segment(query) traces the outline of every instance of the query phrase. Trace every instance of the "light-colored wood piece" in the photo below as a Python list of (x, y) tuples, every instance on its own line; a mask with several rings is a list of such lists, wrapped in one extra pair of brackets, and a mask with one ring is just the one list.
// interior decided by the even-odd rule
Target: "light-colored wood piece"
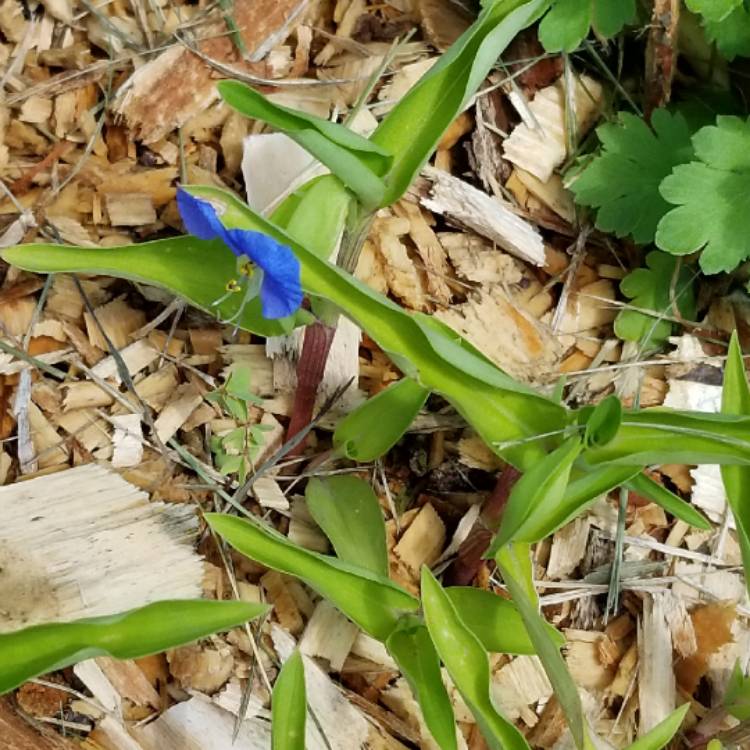
[(299, 642), (299, 648), (301, 652), (309, 656), (322, 658), (328, 662), (331, 671), (340, 672), (346, 659), (357, 636), (358, 628), (325, 599), (320, 599), (305, 629)]

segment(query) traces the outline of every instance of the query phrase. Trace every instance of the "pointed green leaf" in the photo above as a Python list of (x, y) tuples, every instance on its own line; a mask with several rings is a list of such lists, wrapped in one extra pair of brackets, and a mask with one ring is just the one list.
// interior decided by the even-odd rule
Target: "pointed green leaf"
[(386, 646), (406, 678), (420, 706), (426, 724), (441, 750), (457, 750), (456, 727), (451, 702), (442, 680), (440, 668), (440, 660), (426, 627), (412, 618), (405, 618), (404, 622), (390, 635), (386, 642)]
[[(526, 631), (523, 620), (515, 604), (511, 601), (491, 592), (472, 587), (447, 587), (445, 591), (462, 620), (480, 641), (487, 651), (497, 653), (534, 655), (536, 651)], [(560, 648), (565, 644), (565, 637), (554, 627), (545, 623), (549, 638)]]
[[(750, 586), (750, 516), (750, 466), (727, 466), (721, 466), (721, 475), (728, 501), (734, 518), (746, 576), (747, 585)], [(722, 413), (727, 415), (750, 416), (750, 392), (738, 337), (736, 331), (732, 334), (725, 368), (722, 395)]]
[(498, 57), (519, 31), (534, 21), (547, 0), (506, 0), (489, 4), (476, 21), (400, 101), (383, 120), (370, 139), (395, 156), (386, 178), (387, 188), (382, 205), (389, 205), (401, 197), (434, 150), (447, 127), (463, 110), (468, 101), (497, 61)]
[(737, 660), (734, 665), (725, 693), (722, 704), (731, 715), (740, 721), (745, 721), (750, 720), (750, 679), (744, 675), (739, 663)]
[(586, 446), (595, 446), (604, 445), (614, 438), (619, 428), (622, 416), (622, 404), (616, 396), (610, 395), (593, 407), (585, 422), (584, 442)]
[(378, 500), (369, 483), (355, 476), (340, 475), (321, 478), (311, 478), (306, 489), (307, 506), (314, 519), (328, 537), (341, 560), (363, 567), (384, 578), (388, 578), (388, 559), (385, 524)]
[(272, 750), (305, 750), (306, 696), (304, 665), (300, 652), (295, 650), (282, 666), (273, 688), (272, 701)]
[(660, 750), (671, 742), (678, 731), (690, 707), (690, 703), (685, 703), (680, 707), (671, 712), (669, 716), (647, 733), (628, 746), (627, 750)]
[(518, 577), (517, 571), (525, 562), (518, 559), (521, 554), (528, 555), (523, 548), (511, 544), (499, 550), (495, 558), (497, 564), (500, 569), (513, 601), (517, 607), (526, 629), (563, 710), (574, 740), (579, 749), (584, 748), (586, 732), (582, 707), (578, 690), (560, 652), (559, 643), (549, 635), (547, 623), (539, 612), (535, 597), (530, 597), (528, 593), (528, 583)]
[(217, 87), (221, 96), (227, 104), (245, 116), (263, 121), (285, 133), (332, 171), (346, 186), (354, 192), (365, 207), (374, 208), (381, 204), (385, 191), (385, 185), (382, 179), (393, 159), (386, 150), (343, 126), (312, 115), (275, 104), (258, 92), (239, 81), (226, 80), (218, 83)]
[(267, 612), (267, 605), (235, 601), (175, 600), (159, 602), (118, 614), (69, 622), (37, 625), (0, 635), (0, 694), (8, 692), (29, 679), (98, 656), (111, 656), (118, 659), (133, 659), (176, 647), (242, 624)]
[(516, 727), (499, 713), (493, 704), (490, 695), (490, 671), (487, 653), (479, 640), (461, 619), (451, 600), (427, 567), (423, 567), (421, 579), (422, 601), (427, 628), (437, 651), (456, 687), (474, 716), (487, 743), (491, 750), (528, 750), (528, 744)]
[(513, 488), (504, 511), (500, 528), (487, 554), (492, 557), (497, 550), (511, 540), (524, 538), (524, 528), (527, 524), (532, 527), (538, 525), (540, 519), (547, 519), (548, 510), (558, 506), (564, 495), (569, 479), (572, 466), (582, 449), (582, 444), (579, 436), (575, 435), (567, 440), (558, 448), (546, 456), (525, 472)]
[(212, 513), (204, 515), (212, 529), (238, 551), (250, 558), (272, 569), (298, 577), (331, 602), (342, 612), (369, 634), (380, 640), (385, 640), (392, 631), (403, 613), (416, 610), (420, 603), (407, 592), (388, 579), (334, 557), (322, 555), (297, 546), (273, 529), (257, 521), (220, 514)]
[(361, 404), (337, 424), (332, 440), (335, 447), (340, 447), (348, 458), (360, 462), (370, 462), (382, 456), (396, 444), (409, 427), (426, 401), (429, 391), (410, 378), (403, 378)]
[(638, 473), (625, 484), (628, 488), (656, 503), (672, 515), (695, 527), (708, 530), (712, 528), (710, 523), (703, 514), (687, 502), (643, 473)]

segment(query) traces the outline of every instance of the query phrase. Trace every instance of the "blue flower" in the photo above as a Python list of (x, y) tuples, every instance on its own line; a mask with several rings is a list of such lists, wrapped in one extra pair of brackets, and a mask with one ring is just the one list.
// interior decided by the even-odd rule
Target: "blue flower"
[(226, 229), (219, 219), (213, 206), (208, 202), (197, 198), (179, 188), (177, 195), (177, 203), (184, 225), (189, 233), (202, 240), (221, 239), (238, 258), (246, 256), (258, 267), (255, 273), (260, 274), (260, 294), (263, 316), (268, 319), (282, 318), (292, 314), (300, 307), (303, 297), (300, 280), (300, 263), (290, 248), (281, 244), (268, 235), (255, 231), (239, 229)]

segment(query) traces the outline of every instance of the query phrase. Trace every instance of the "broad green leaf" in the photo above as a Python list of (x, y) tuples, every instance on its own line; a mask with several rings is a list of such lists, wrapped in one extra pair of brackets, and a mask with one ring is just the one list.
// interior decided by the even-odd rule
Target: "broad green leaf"
[(674, 410), (661, 407), (624, 412), (621, 427), (614, 439), (604, 446), (592, 447), (585, 452), (585, 460), (591, 464), (611, 463), (621, 465), (638, 465), (643, 466), (670, 463), (698, 464), (705, 463), (746, 465), (750, 463), (750, 417)]
[(750, 680), (744, 674), (737, 660), (734, 665), (722, 702), (722, 704), (731, 715), (740, 721), (745, 721), (750, 720)]
[(646, 255), (646, 266), (634, 270), (625, 277), (619, 286), (625, 296), (631, 298), (634, 309), (624, 308), (619, 312), (614, 324), (615, 333), (623, 340), (640, 342), (645, 350), (662, 346), (672, 334), (674, 327), (673, 299), (681, 315), (691, 320), (695, 315), (694, 271), (687, 265), (683, 264), (675, 281), (677, 259), (665, 253), (655, 250)]
[[(747, 581), (750, 586), (750, 466), (721, 466), (722, 479), (729, 504), (734, 518)], [(732, 333), (724, 374), (724, 380), (722, 394), (722, 413), (727, 415), (750, 416), (750, 389), (748, 385), (744, 362), (736, 331)]]
[[(461, 619), (480, 641), (487, 651), (497, 653), (520, 654), (532, 655), (536, 653), (517, 608), (513, 602), (491, 592), (472, 587), (447, 587), (445, 591)], [(565, 637), (551, 625), (546, 624), (549, 637), (561, 648), (565, 643)]]
[(306, 489), (307, 506), (314, 519), (328, 537), (341, 560), (363, 567), (384, 578), (388, 578), (388, 556), (386, 542), (385, 524), (378, 500), (371, 487), (366, 481), (354, 476), (342, 475), (310, 479)]
[(576, 745), (580, 749), (584, 748), (586, 731), (582, 707), (578, 690), (560, 652), (559, 642), (550, 636), (547, 623), (539, 612), (536, 598), (529, 597), (527, 584), (517, 576), (517, 571), (522, 564), (517, 558), (524, 550), (514, 545), (510, 545), (498, 550), (495, 560), (501, 572), (507, 587), (524, 623), (525, 628), (549, 679), (555, 694), (565, 714), (567, 722)]
[(283, 665), (274, 684), (271, 704), (272, 712), (272, 750), (305, 750), (305, 728), (307, 711), (304, 666), (300, 652), (295, 650)]
[(665, 178), (660, 187), (661, 194), (670, 203), (676, 206), (660, 220), (656, 234), (656, 243), (659, 248), (675, 255), (683, 255), (702, 250), (699, 263), (704, 273), (711, 274), (732, 270), (750, 256), (750, 213), (747, 209), (747, 197), (750, 193), (750, 121), (732, 116), (719, 116), (715, 125), (703, 127), (693, 137), (692, 142), (697, 160), (674, 168), (672, 174)]
[(359, 199), (365, 207), (374, 208), (382, 202), (386, 190), (382, 178), (392, 162), (392, 157), (383, 148), (343, 126), (312, 115), (275, 104), (258, 92), (239, 81), (225, 80), (217, 84), (218, 91), (226, 103), (245, 116), (261, 120), (284, 132), (331, 170)]
[(499, 0), (488, 5), (478, 18), (438, 61), (398, 103), (384, 119), (373, 134), (371, 140), (393, 155), (394, 161), (386, 177), (387, 188), (382, 205), (388, 205), (396, 201), (406, 191), (416, 175), (434, 150), (447, 127), (462, 112), (470, 98), (496, 63), (499, 56), (518, 32), (535, 19), (547, 0)]
[[(614, 233), (618, 237), (629, 235), (639, 244), (653, 242), (658, 222), (670, 209), (670, 204), (660, 195), (659, 186), (676, 165), (683, 164), (693, 157), (691, 134), (687, 121), (681, 114), (658, 109), (653, 113), (650, 127), (642, 118), (627, 112), (619, 112), (616, 121), (599, 126), (596, 130), (602, 149), (571, 182), (570, 187), (578, 204), (596, 208), (596, 226), (603, 231)], [(578, 0), (572, 0), (582, 6), (586, 5)]]
[(490, 695), (490, 671), (487, 653), (479, 640), (463, 622), (448, 596), (426, 566), (422, 568), (421, 581), (422, 602), (425, 620), (430, 636), (441, 659), (456, 687), (474, 716), (485, 740), (491, 750), (528, 750), (528, 745), (522, 734), (494, 708)]
[(686, 703), (671, 712), (669, 716), (647, 733), (628, 746), (627, 750), (660, 750), (671, 742), (678, 731), (690, 707), (690, 703)]
[(579, 435), (567, 439), (561, 446), (550, 453), (525, 472), (513, 487), (503, 514), (500, 528), (487, 554), (488, 557), (494, 556), (497, 550), (513, 539), (524, 539), (524, 528), (527, 524), (532, 527), (539, 524), (539, 519), (546, 519), (550, 510), (558, 506), (563, 497), (569, 480), (572, 467), (583, 447)]
[(441, 750), (457, 750), (456, 727), (451, 702), (442, 680), (439, 657), (426, 626), (410, 618), (406, 619), (387, 639), (386, 646), (406, 678), (420, 706), (426, 724)]
[(615, 35), (627, 24), (635, 19), (635, 0), (551, 0), (551, 8), (540, 24), (539, 31), (539, 39), (547, 52), (573, 52), (587, 36), (591, 26), (601, 36), (607, 38)]
[(622, 416), (622, 406), (620, 401), (615, 395), (610, 395), (597, 404), (588, 415), (585, 422), (584, 444), (587, 446), (604, 445), (613, 439), (619, 428)]
[[(728, 15), (720, 20), (714, 20), (704, 17), (704, 27), (708, 38), (715, 43), (719, 51), (727, 60), (732, 61), (736, 57), (750, 57), (750, 10), (740, 2), (736, 3), (737, 7)], [(709, 0), (703, 0), (703, 5), (709, 5)], [(727, 0), (719, 0), (722, 4)]]
[(700, 14), (707, 20), (715, 22), (719, 22), (727, 18), (735, 9), (743, 4), (743, 0), (686, 0), (685, 4), (690, 11)]
[(219, 631), (227, 630), (266, 613), (270, 608), (266, 605), (233, 601), (175, 600), (159, 602), (118, 614), (69, 622), (37, 625), (0, 635), (0, 694), (8, 692), (29, 679), (98, 656), (111, 656), (118, 659), (138, 658), (191, 642)]
[(671, 514), (695, 527), (708, 530), (712, 528), (710, 523), (703, 514), (687, 502), (658, 483), (643, 473), (638, 473), (626, 483), (627, 487), (642, 496), (654, 502)]
[(294, 317), (278, 320), (266, 320), (262, 315), (259, 297), (242, 307), (242, 292), (227, 295), (227, 283), (238, 276), (235, 256), (220, 241), (203, 241), (190, 236), (109, 248), (94, 248), (34, 243), (7, 248), (2, 251), (2, 257), (7, 262), (25, 270), (48, 273), (65, 272), (79, 272), (113, 276), (160, 286), (187, 299), (194, 305), (223, 320), (233, 319), (241, 328), (265, 336), (282, 335), (291, 331), (294, 327), (312, 321), (309, 314), (302, 310)]
[(336, 558), (319, 554), (297, 546), (273, 529), (257, 521), (220, 514), (211, 513), (204, 516), (213, 530), (238, 551), (250, 558), (272, 569), (298, 577), (328, 600), (366, 632), (379, 640), (385, 640), (395, 627), (401, 615), (417, 609), (420, 603), (412, 596), (387, 578), (375, 574), (365, 568), (356, 566)]
[(341, 449), (348, 458), (361, 462), (373, 461), (383, 455), (394, 446), (410, 426), (427, 399), (430, 392), (410, 378), (402, 378), (362, 404), (351, 412), (338, 423), (333, 435), (333, 445)]

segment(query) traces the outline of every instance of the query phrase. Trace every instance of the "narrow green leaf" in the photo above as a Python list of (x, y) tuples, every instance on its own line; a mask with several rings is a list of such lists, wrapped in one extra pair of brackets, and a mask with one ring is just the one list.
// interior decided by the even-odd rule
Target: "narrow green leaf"
[(687, 502), (643, 473), (638, 473), (625, 484), (628, 488), (656, 503), (672, 515), (695, 527), (708, 530), (712, 528), (710, 523), (703, 514)]
[[(491, 592), (472, 587), (447, 587), (445, 591), (461, 619), (480, 641), (487, 651), (495, 653), (521, 654), (532, 655), (536, 653), (534, 646), (527, 632), (521, 615), (513, 602)], [(565, 637), (551, 625), (545, 623), (549, 638), (561, 648), (565, 643)]]
[(290, 332), (294, 327), (312, 321), (310, 314), (301, 310), (296, 316), (279, 320), (268, 320), (263, 317), (259, 297), (242, 306), (242, 293), (227, 295), (227, 283), (238, 276), (235, 256), (220, 241), (203, 241), (190, 236), (181, 237), (110, 248), (94, 248), (34, 243), (3, 249), (1, 257), (9, 263), (25, 270), (48, 273), (65, 272), (77, 272), (114, 276), (148, 284), (155, 284), (189, 300), (194, 305), (222, 320), (232, 319), (243, 329), (265, 336), (283, 335)]
[(650, 731), (630, 745), (626, 750), (659, 750), (669, 744), (678, 731), (690, 707), (690, 703), (686, 703), (681, 706), (670, 713), (670, 715)]
[(314, 478), (309, 481), (306, 490), (307, 506), (314, 519), (328, 537), (341, 560), (363, 567), (384, 578), (388, 578), (388, 559), (385, 524), (378, 500), (370, 485), (359, 477), (342, 475), (323, 478)]
[(343, 126), (312, 115), (275, 104), (258, 92), (239, 81), (226, 80), (218, 82), (217, 87), (221, 96), (227, 104), (245, 116), (263, 121), (282, 131), (304, 148), (332, 171), (359, 199), (365, 207), (374, 208), (382, 202), (385, 192), (385, 184), (381, 178), (386, 172), (392, 162), (392, 158), (387, 151), (376, 144)]
[(41, 674), (59, 669), (96, 656), (111, 656), (118, 659), (131, 659), (141, 657), (185, 644), (219, 631), (227, 630), (266, 613), (270, 607), (266, 605), (233, 601), (176, 600), (159, 602), (118, 614), (63, 623), (42, 624), (0, 635), (0, 694), (10, 691), (22, 683)]
[(486, 556), (494, 556), (498, 549), (514, 538), (523, 539), (523, 529), (527, 523), (532, 526), (538, 525), (538, 517), (546, 519), (549, 509), (559, 505), (568, 483), (572, 466), (582, 449), (582, 445), (579, 435), (567, 439), (560, 447), (553, 451), (525, 472), (513, 488), (504, 511), (500, 528)]
[(622, 404), (617, 396), (611, 395), (604, 399), (594, 407), (585, 423), (584, 443), (588, 446), (596, 446), (605, 445), (613, 439), (619, 428), (622, 417)]
[(295, 650), (282, 666), (273, 688), (272, 701), (272, 750), (305, 750), (306, 696), (304, 665), (300, 652)]
[(213, 513), (204, 515), (212, 529), (242, 554), (270, 568), (298, 577), (324, 597), (328, 599), (342, 612), (373, 637), (384, 641), (393, 630), (402, 614), (417, 609), (420, 603), (407, 592), (388, 579), (334, 557), (326, 556), (298, 547), (273, 529), (251, 519), (241, 519), (227, 515)]
[(580, 749), (584, 748), (586, 733), (583, 711), (578, 690), (560, 652), (558, 642), (550, 637), (547, 624), (538, 610), (535, 598), (529, 597), (527, 584), (517, 576), (517, 570), (523, 564), (517, 557), (523, 550), (511, 544), (499, 550), (495, 558), (512, 598), (519, 612), (529, 636), (542, 663), (559, 702), (564, 712), (576, 746)]
[(744, 675), (738, 660), (734, 665), (725, 693), (722, 704), (731, 715), (740, 721), (745, 721), (750, 720), (750, 679)]
[(528, 750), (528, 745), (522, 734), (495, 709), (490, 696), (490, 671), (487, 653), (479, 640), (463, 622), (448, 596), (426, 566), (422, 568), (421, 581), (422, 601), (427, 628), (437, 651), (453, 681), (476, 720), (489, 747), (493, 750)]
[(456, 727), (451, 702), (442, 680), (440, 668), (440, 659), (426, 627), (413, 618), (406, 619), (387, 639), (386, 646), (406, 678), (420, 706), (425, 721), (434, 739), (442, 750), (457, 750)]
[(373, 461), (383, 455), (394, 446), (407, 430), (426, 401), (429, 391), (410, 378), (402, 378), (362, 404), (351, 412), (337, 424), (333, 437), (334, 447), (340, 447), (348, 458), (361, 462)]
[[(750, 587), (750, 501), (750, 466), (721, 466), (721, 473), (727, 499), (733, 514), (740, 546), (747, 585)], [(722, 395), (722, 413), (727, 415), (750, 416), (750, 391), (738, 337), (736, 331), (732, 334), (725, 368)]]
[(461, 112), (469, 99), (495, 64), (499, 56), (518, 32), (533, 21), (547, 0), (502, 0), (490, 4), (484, 9), (477, 20), (399, 102), (384, 119), (370, 140), (394, 155), (394, 161), (386, 177), (387, 189), (381, 205), (388, 205), (396, 201), (408, 188), (414, 178), (436, 147), (444, 131)]

